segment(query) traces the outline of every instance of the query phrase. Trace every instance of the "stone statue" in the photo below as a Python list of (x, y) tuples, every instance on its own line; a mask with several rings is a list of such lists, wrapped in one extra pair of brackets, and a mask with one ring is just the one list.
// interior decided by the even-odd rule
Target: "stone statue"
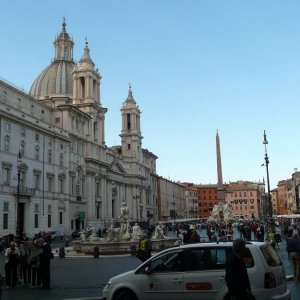
[(165, 227), (163, 223), (161, 222), (159, 222), (159, 223), (155, 228), (153, 239), (164, 239), (165, 237), (165, 232), (164, 234)]
[(123, 201), (121, 206), (119, 220), (120, 218), (120, 239), (130, 239), (131, 235), (129, 231), (129, 220), (128, 222), (129, 216), (129, 209), (125, 201)]
[(221, 203), (221, 202), (215, 205), (212, 211), (211, 215), (208, 219), (208, 221), (212, 221), (216, 222), (225, 221), (231, 220), (233, 218), (232, 213), (232, 206), (230, 202)]
[(89, 225), (88, 229), (87, 227), (86, 236), (87, 236), (86, 240), (91, 241), (99, 240), (98, 235), (97, 237), (97, 233), (95, 229), (92, 225)]
[(139, 241), (143, 235), (143, 232), (141, 228), (138, 224), (139, 223), (135, 223), (134, 227), (133, 225), (132, 228), (132, 237), (131, 241)]
[(85, 230), (82, 230), (81, 234), (80, 235), (80, 239), (83, 243), (86, 239), (86, 234)]
[(106, 240), (109, 241), (118, 241), (119, 239), (120, 232), (120, 228), (115, 228), (114, 223), (112, 223), (108, 229), (107, 231), (107, 235)]
[(224, 221), (228, 221), (233, 219), (232, 210), (232, 204), (230, 202), (226, 202), (223, 206), (223, 211)]

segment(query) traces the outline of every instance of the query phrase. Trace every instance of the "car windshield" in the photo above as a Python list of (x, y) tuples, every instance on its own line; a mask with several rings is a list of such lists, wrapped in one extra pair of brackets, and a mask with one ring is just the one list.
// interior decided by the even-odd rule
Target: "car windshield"
[(280, 258), (274, 249), (270, 244), (266, 244), (260, 247), (264, 257), (268, 265), (272, 267), (281, 266), (282, 264), (282, 262)]

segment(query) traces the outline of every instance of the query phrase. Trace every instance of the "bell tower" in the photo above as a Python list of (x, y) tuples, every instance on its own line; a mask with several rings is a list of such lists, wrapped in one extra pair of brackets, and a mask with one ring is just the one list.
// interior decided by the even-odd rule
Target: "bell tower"
[(122, 129), (120, 134), (122, 145), (122, 155), (127, 158), (130, 158), (134, 160), (141, 161), (142, 159), (142, 140), (143, 138), (141, 134), (140, 122), (140, 118), (141, 112), (134, 99), (132, 93), (131, 86), (129, 85), (128, 97), (124, 102), (121, 109), (122, 119)]
[(72, 73), (73, 77), (73, 105), (86, 113), (91, 116), (90, 128), (89, 132), (91, 133), (91, 139), (101, 145), (105, 145), (105, 133), (104, 128), (105, 114), (107, 111), (107, 109), (101, 106), (100, 95), (100, 84), (101, 76), (92, 60), (90, 56), (90, 50), (86, 39), (83, 56), (75, 67)]

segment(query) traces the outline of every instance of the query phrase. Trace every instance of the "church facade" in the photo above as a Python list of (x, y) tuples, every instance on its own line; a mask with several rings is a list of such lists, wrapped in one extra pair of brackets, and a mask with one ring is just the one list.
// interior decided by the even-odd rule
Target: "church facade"
[(4, 81), (0, 82), (0, 236), (17, 232), (25, 232), (31, 236), (40, 231), (63, 231), (67, 236), (74, 230), (80, 230), (90, 225), (106, 229), (113, 221), (118, 219), (122, 202), (126, 202), (129, 209), (129, 219), (133, 221), (157, 222), (157, 185), (156, 162), (157, 156), (142, 147), (141, 120), (141, 112), (129, 87), (128, 95), (121, 107), (120, 123), (121, 121), (120, 145), (108, 147), (105, 141), (105, 116), (107, 109), (102, 106), (100, 95), (101, 76), (90, 56), (90, 50), (86, 41), (81, 60), (76, 64), (73, 58), (73, 42), (66, 30), (66, 25), (63, 21), (62, 30), (54, 41), (55, 55), (50, 65), (43, 70), (33, 82), (29, 94)]

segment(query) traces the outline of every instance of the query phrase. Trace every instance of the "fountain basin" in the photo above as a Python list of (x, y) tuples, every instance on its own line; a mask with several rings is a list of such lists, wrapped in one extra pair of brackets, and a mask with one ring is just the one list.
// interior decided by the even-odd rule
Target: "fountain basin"
[[(77, 240), (73, 241), (73, 251), (80, 252), (86, 254), (94, 254), (94, 247), (98, 247), (100, 255), (105, 255), (128, 254), (132, 254), (138, 249), (139, 241), (106, 241), (105, 239), (101, 239), (97, 240), (89, 241), (90, 240), (83, 241)], [(176, 241), (180, 240), (180, 238), (167, 238), (163, 239), (151, 240), (152, 244), (152, 249), (154, 252), (162, 250), (173, 246)]]

